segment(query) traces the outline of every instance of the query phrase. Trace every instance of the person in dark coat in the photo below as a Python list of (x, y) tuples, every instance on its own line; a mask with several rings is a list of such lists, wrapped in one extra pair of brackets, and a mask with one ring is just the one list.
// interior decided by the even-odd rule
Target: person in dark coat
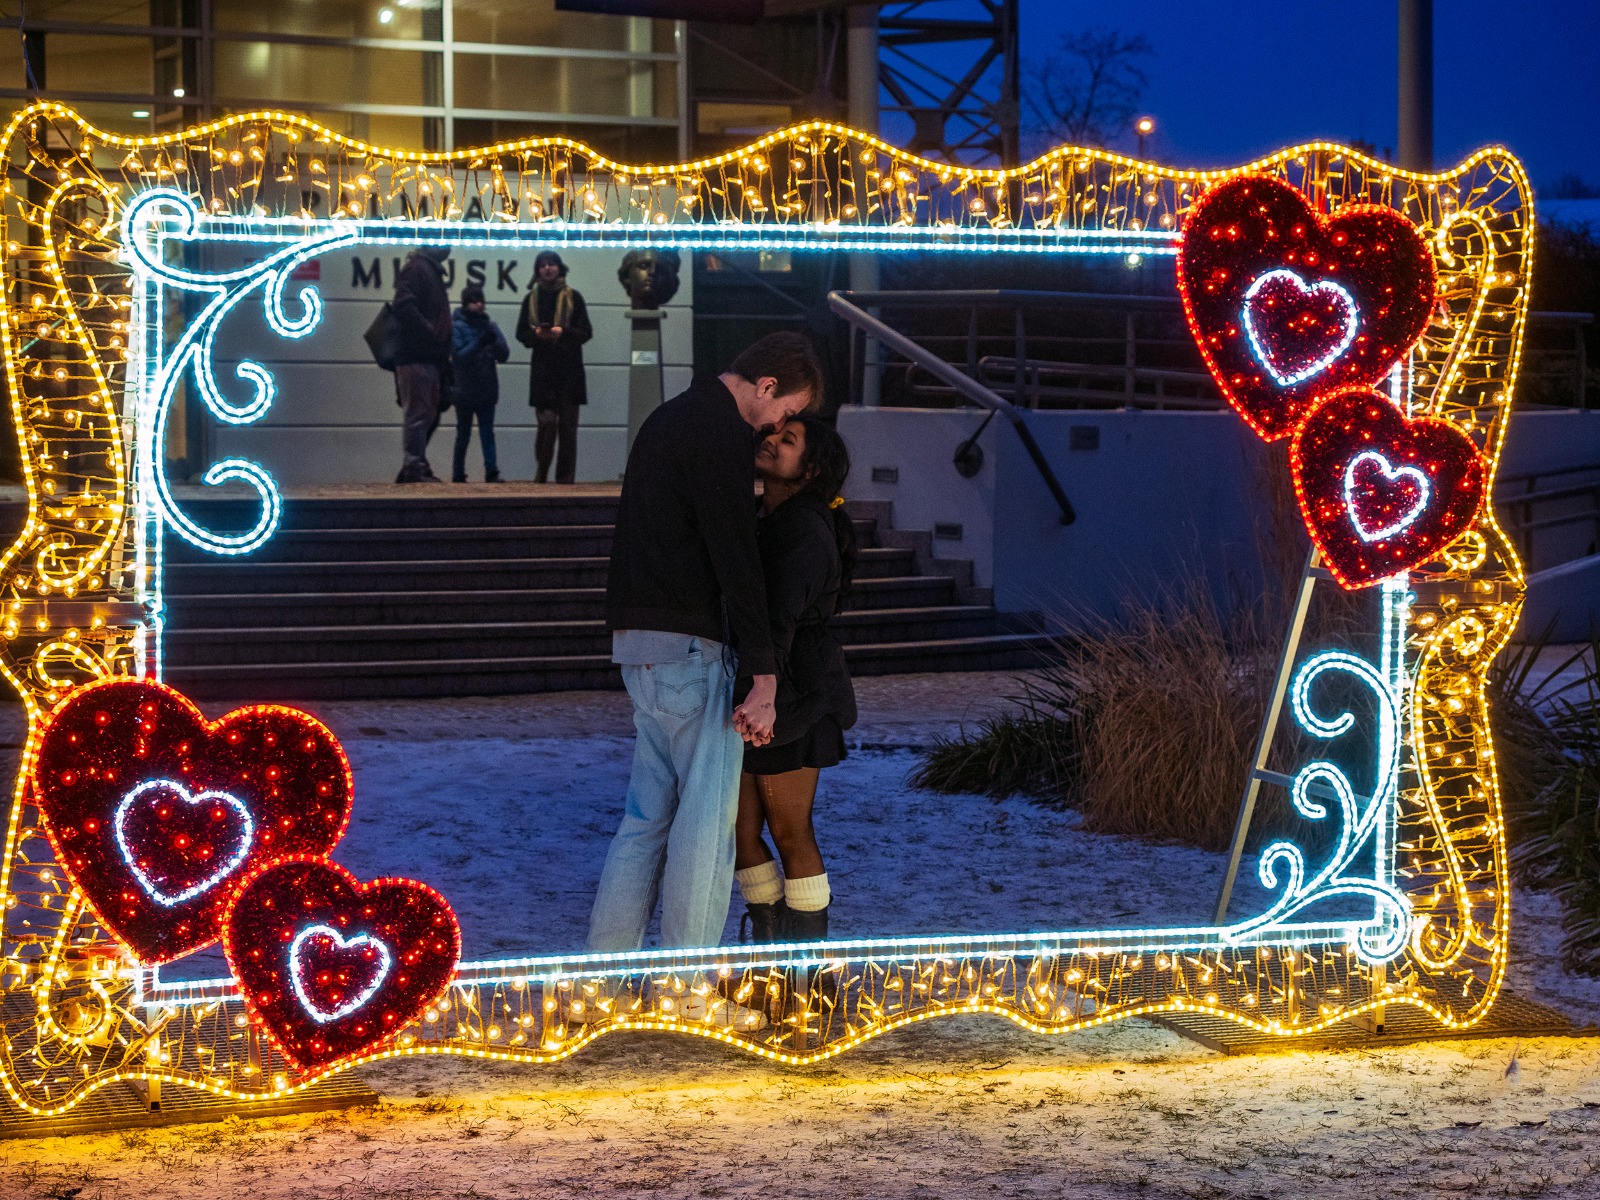
[(427, 444), (439, 421), (445, 380), (450, 368), (452, 331), (451, 311), (441, 266), (450, 253), (449, 247), (426, 247), (413, 250), (397, 274), (392, 309), (401, 333), (396, 359), (395, 376), (397, 402), (403, 411), (403, 462), (396, 483), (439, 482), (426, 457)]
[(519, 343), (530, 348), (530, 405), (536, 409), (537, 427), (536, 444), (537, 482), (546, 483), (554, 456), (556, 482), (570, 484), (575, 478), (577, 435), (580, 408), (587, 400), (582, 347), (594, 334), (582, 295), (566, 283), (568, 268), (556, 251), (546, 250), (535, 258), (535, 278), (520, 310), (515, 335)]
[(487, 314), (485, 292), (479, 284), (468, 284), (461, 293), (461, 306), (455, 313), (452, 336), (453, 402), (457, 415), (457, 432), (454, 446), (452, 482), (466, 482), (465, 464), (474, 418), (478, 423), (486, 482), (501, 482), (497, 466), (494, 417), (498, 396), (497, 364), (509, 359), (509, 348), (499, 325)]
[[(770, 630), (779, 678), (773, 740), (745, 746), (736, 832), (736, 878), (746, 903), (754, 941), (826, 939), (831, 891), (811, 817), (820, 772), (846, 757), (843, 731), (856, 723), (856, 701), (843, 650), (828, 624), (848, 592), (857, 554), (854, 530), (839, 494), (850, 467), (847, 448), (834, 426), (814, 414), (802, 414), (762, 441), (755, 464), (764, 486), (757, 535), (766, 586)], [(782, 870), (762, 835), (770, 832)]]

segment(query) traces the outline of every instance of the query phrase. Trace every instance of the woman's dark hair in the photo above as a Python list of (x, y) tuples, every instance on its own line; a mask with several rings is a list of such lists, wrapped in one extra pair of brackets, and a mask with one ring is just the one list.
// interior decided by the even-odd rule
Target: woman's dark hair
[(484, 289), (481, 285), (473, 283), (463, 287), (460, 296), (460, 306), (465, 307), (475, 302), (486, 302), (486, 297)]
[(803, 476), (814, 473), (801, 489), (800, 494), (814, 496), (830, 507), (841, 564), (840, 601), (848, 594), (858, 558), (858, 549), (853, 523), (843, 504), (835, 505), (850, 471), (850, 458), (847, 446), (834, 424), (808, 411), (792, 419), (806, 431), (800, 466)]

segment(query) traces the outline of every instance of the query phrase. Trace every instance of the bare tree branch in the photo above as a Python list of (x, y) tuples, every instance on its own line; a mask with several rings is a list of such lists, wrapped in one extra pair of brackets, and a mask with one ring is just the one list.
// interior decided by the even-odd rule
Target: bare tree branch
[(1061, 37), (1059, 49), (1027, 65), (1023, 102), (1031, 115), (1030, 132), (1053, 145), (1068, 144), (1103, 147), (1126, 131), (1138, 108), (1140, 97), (1149, 80), (1141, 64), (1155, 52), (1145, 35), (1129, 35), (1099, 27)]

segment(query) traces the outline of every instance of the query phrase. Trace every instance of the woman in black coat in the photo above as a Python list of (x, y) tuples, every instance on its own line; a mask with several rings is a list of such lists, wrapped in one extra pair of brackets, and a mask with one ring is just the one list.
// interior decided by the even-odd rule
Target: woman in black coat
[[(763, 440), (755, 464), (764, 485), (757, 536), (765, 574), (772, 639), (780, 673), (774, 737), (766, 746), (746, 746), (737, 822), (736, 878), (746, 903), (754, 941), (825, 939), (831, 893), (811, 817), (820, 770), (838, 764), (846, 755), (843, 733), (856, 721), (856, 702), (842, 647), (827, 625), (847, 593), (857, 554), (853, 528), (838, 495), (850, 468), (847, 448), (832, 425), (809, 413), (788, 422), (782, 431)], [(763, 837), (763, 828), (771, 834), (783, 872)]]
[(557, 252), (547, 249), (535, 258), (535, 277), (520, 309), (515, 335), (521, 344), (530, 348), (529, 402), (536, 410), (536, 482), (546, 482), (554, 456), (556, 483), (574, 483), (579, 410), (587, 401), (582, 345), (592, 338), (593, 331), (582, 294), (566, 284), (568, 268)]

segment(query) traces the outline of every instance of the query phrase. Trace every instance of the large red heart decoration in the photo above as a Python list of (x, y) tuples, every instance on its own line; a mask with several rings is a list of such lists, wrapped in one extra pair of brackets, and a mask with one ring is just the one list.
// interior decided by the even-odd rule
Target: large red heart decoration
[(363, 884), (341, 867), (315, 858), (293, 858), (264, 865), (240, 884), (224, 917), (223, 946), (247, 1009), (286, 1057), (301, 1070), (318, 1070), (377, 1049), (423, 1013), (447, 989), (460, 957), (460, 927), (448, 902), (429, 886), (410, 880), (389, 877)]
[(1447, 421), (1433, 418), (1408, 419), (1383, 395), (1366, 387), (1337, 392), (1315, 407), (1291, 443), (1291, 468), (1303, 517), (1330, 570), (1346, 588), (1364, 587), (1427, 562), (1472, 524), (1484, 499), (1485, 473), (1482, 459), (1471, 439)]
[(337, 739), (325, 726), (305, 713), (271, 704), (242, 708), (210, 723), (183, 694), (156, 682), (122, 679), (97, 682), (73, 691), (47, 718), (32, 771), (33, 794), (63, 869), (102, 925), (144, 965), (170, 962), (217, 940), (222, 912), (232, 888), (254, 863), (290, 854), (327, 855), (340, 840), (349, 818), (354, 791), (350, 767)]
[(1271, 441), (1292, 433), (1319, 397), (1341, 387), (1375, 384), (1388, 373), (1425, 330), (1435, 301), (1434, 261), (1426, 241), (1406, 218), (1391, 209), (1365, 204), (1346, 205), (1329, 218), (1316, 214), (1300, 192), (1277, 178), (1241, 175), (1214, 187), (1198, 199), (1186, 217), (1177, 264), (1179, 287), (1190, 329), (1221, 391), (1259, 436)]

